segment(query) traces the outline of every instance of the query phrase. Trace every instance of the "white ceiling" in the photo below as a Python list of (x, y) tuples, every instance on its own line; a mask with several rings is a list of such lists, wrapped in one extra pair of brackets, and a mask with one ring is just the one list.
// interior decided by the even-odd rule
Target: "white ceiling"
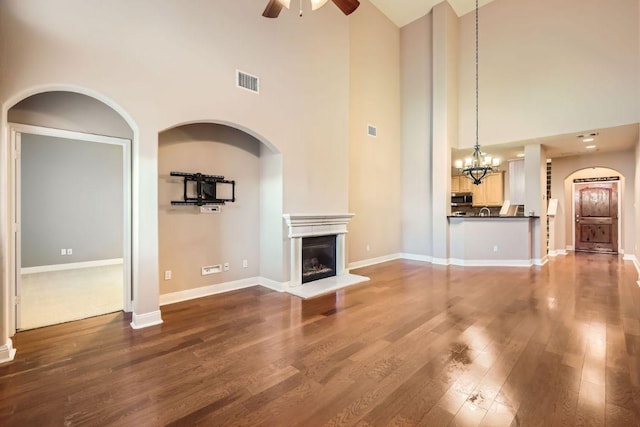
[[(610, 128), (586, 130), (582, 132), (552, 136), (531, 140), (491, 146), (483, 146), (480, 141), (482, 151), (494, 157), (499, 157), (502, 161), (516, 159), (518, 153), (524, 153), (524, 145), (535, 144), (541, 144), (545, 149), (547, 159), (618, 151), (631, 150), (637, 143), (639, 136), (639, 124), (631, 124)], [(452, 149), (452, 163), (456, 160), (471, 156), (472, 148), (463, 149)], [(578, 136), (590, 134), (597, 133), (593, 142), (584, 143)], [(586, 149), (590, 145), (595, 145), (596, 149)]]
[[(374, 5), (399, 27), (401, 27), (429, 13), (435, 5), (442, 2), (444, 0), (370, 0)], [(475, 0), (448, 0), (450, 4), (459, 17), (475, 9)], [(479, 0), (479, 7), (480, 7), (494, 0)]]

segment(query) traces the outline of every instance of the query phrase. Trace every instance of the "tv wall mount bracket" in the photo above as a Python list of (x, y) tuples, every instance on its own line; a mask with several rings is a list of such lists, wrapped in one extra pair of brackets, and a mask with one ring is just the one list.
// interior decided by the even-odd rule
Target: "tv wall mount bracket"
[[(183, 185), (184, 193), (182, 201), (171, 201), (171, 205), (194, 205), (198, 206), (209, 205), (223, 205), (227, 202), (235, 202), (235, 180), (226, 180), (224, 176), (214, 175), (209, 175), (198, 173), (170, 172), (170, 176), (178, 176), (184, 178)], [(224, 184), (231, 185), (231, 198), (219, 197), (217, 193), (218, 184)], [(190, 183), (195, 182), (195, 197), (189, 195), (188, 188)]]

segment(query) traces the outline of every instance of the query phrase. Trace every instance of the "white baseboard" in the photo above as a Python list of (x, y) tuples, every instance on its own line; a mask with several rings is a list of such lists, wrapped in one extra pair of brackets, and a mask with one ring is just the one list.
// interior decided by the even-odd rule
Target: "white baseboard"
[(402, 254), (396, 253), (397, 254), (392, 254), (374, 258), (353, 262), (349, 263), (348, 268), (349, 270), (354, 269), (365, 267), (377, 264), (402, 258)]
[[(623, 260), (625, 260), (632, 261), (636, 270), (640, 276), (640, 262), (636, 256), (632, 254), (626, 254), (623, 256)], [(640, 284), (640, 279), (638, 282), (639, 286)]]
[(533, 265), (539, 266), (543, 266), (544, 265), (549, 261), (548, 256), (545, 255), (543, 258), (539, 259), (533, 259)]
[(406, 253), (401, 253), (400, 256), (403, 259), (426, 262), (431, 264), (433, 260), (431, 256), (422, 255)]
[(452, 259), (438, 258), (431, 258), (431, 263), (437, 265), (444, 265), (444, 266), (453, 264), (452, 263)]
[(557, 249), (559, 250), (549, 250), (548, 254), (548, 258), (549, 257), (565, 256), (569, 253), (567, 251), (562, 249)]
[(97, 267), (116, 265), (123, 264), (123, 258), (118, 258), (116, 259), (110, 259), (80, 262), (60, 264), (29, 267), (19, 269), (21, 275), (22, 275), (60, 271), (78, 269)]
[(7, 341), (4, 345), (0, 346), (0, 364), (12, 361), (14, 359), (16, 352), (12, 345), (12, 341), (11, 339), (7, 339)]
[(476, 267), (530, 267), (534, 264), (532, 260), (471, 260), (456, 259), (452, 258), (449, 261), (451, 265), (461, 266)]
[(157, 325), (163, 323), (160, 310), (159, 310), (148, 313), (144, 313), (139, 315), (134, 312), (132, 315), (132, 321), (130, 324), (133, 329), (140, 329)]
[(246, 288), (259, 285), (259, 279), (255, 277), (252, 278), (244, 279), (235, 281), (222, 283), (175, 292), (160, 295), (160, 306), (218, 294)]
[(567, 245), (566, 247), (566, 251), (574, 251), (574, 246), (572, 245)]

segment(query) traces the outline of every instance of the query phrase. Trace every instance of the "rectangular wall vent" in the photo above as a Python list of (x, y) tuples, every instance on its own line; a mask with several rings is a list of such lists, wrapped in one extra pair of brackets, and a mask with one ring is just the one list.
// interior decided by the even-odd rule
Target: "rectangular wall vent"
[(257, 77), (241, 71), (236, 69), (236, 81), (237, 87), (245, 89), (255, 93), (259, 93), (259, 78)]
[(377, 129), (376, 127), (372, 125), (368, 125), (367, 128), (367, 134), (370, 136), (376, 137), (377, 135)]

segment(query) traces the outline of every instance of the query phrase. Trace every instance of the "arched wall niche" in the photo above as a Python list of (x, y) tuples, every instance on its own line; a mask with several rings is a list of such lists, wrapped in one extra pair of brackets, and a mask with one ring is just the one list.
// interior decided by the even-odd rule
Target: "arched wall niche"
[[(252, 131), (236, 124), (212, 120), (188, 121), (161, 131), (158, 136), (158, 173), (159, 275), (163, 278), (168, 270), (172, 279), (160, 282), (160, 302), (165, 303), (180, 299), (180, 293), (198, 292), (209, 293), (247, 285), (255, 285), (261, 277), (281, 282), (284, 269), (282, 215), (282, 168), (281, 155), (276, 147)], [(169, 176), (172, 171), (223, 176), (227, 179), (236, 181), (236, 201), (222, 206), (219, 214), (202, 213), (197, 206), (171, 206), (171, 200), (181, 200), (183, 196), (183, 178)], [(230, 268), (219, 273), (203, 276), (202, 267), (227, 264)]]

